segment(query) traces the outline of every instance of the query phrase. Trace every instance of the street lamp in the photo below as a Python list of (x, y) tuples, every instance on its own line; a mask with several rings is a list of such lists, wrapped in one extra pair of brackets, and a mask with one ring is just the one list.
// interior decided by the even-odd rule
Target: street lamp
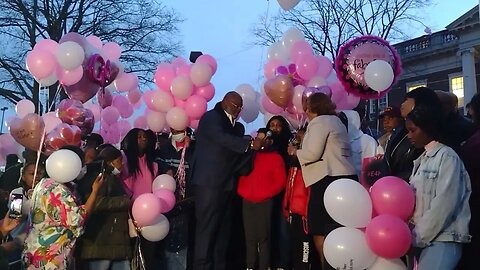
[(4, 121), (5, 111), (8, 110), (8, 107), (4, 107), (0, 109), (2, 112), (2, 118), (0, 128), (0, 134), (2, 133), (3, 129)]

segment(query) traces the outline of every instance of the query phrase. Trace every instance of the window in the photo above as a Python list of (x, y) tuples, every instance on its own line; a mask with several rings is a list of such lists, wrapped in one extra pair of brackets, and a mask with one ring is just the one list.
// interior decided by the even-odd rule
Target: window
[(456, 73), (458, 74), (450, 74), (449, 77), (450, 91), (456, 95), (458, 99), (458, 107), (460, 108), (464, 106), (464, 79), (461, 73), (460, 74)]
[[(369, 100), (369, 105), (370, 119), (376, 119), (377, 117), (377, 103), (378, 105), (378, 113), (381, 113), (388, 105), (388, 94), (383, 97), (377, 100)], [(377, 102), (378, 100), (378, 104)]]
[(409, 92), (419, 87), (426, 87), (427, 85), (427, 81), (425, 80), (420, 80), (422, 81), (417, 81), (408, 83), (406, 84), (406, 88), (407, 92)]

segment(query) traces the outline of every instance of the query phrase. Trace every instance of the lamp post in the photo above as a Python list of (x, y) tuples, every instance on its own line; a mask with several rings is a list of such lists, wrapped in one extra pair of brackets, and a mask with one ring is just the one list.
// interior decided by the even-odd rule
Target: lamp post
[(4, 121), (5, 111), (8, 110), (8, 107), (4, 107), (0, 109), (2, 112), (2, 118), (0, 128), (0, 135), (3, 131), (3, 129)]

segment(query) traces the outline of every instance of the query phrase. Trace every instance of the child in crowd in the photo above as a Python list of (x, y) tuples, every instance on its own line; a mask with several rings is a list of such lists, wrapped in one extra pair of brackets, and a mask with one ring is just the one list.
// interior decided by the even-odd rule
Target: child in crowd
[[(270, 244), (273, 197), (278, 194), (284, 189), (286, 181), (286, 171), (284, 161), (281, 155), (271, 147), (275, 139), (271, 134), (273, 133), (267, 129), (263, 128), (258, 130), (257, 137), (262, 139), (262, 149), (256, 152), (254, 158), (254, 166), (252, 171), (249, 175), (240, 177), (238, 188), (238, 193), (243, 199), (243, 220), (245, 233), (246, 247), (246, 261), (247, 269), (260, 269), (265, 270), (270, 267)], [(254, 266), (258, 258), (258, 268)]]

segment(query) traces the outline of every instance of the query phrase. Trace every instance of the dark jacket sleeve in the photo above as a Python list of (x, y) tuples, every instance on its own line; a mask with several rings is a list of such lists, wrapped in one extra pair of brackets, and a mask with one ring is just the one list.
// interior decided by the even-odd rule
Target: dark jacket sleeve
[(121, 196), (117, 196), (111, 197), (104, 196), (98, 197), (95, 204), (93, 208), (93, 212), (112, 211), (116, 211), (127, 210), (130, 208), (131, 204), (131, 200), (125, 195)]

